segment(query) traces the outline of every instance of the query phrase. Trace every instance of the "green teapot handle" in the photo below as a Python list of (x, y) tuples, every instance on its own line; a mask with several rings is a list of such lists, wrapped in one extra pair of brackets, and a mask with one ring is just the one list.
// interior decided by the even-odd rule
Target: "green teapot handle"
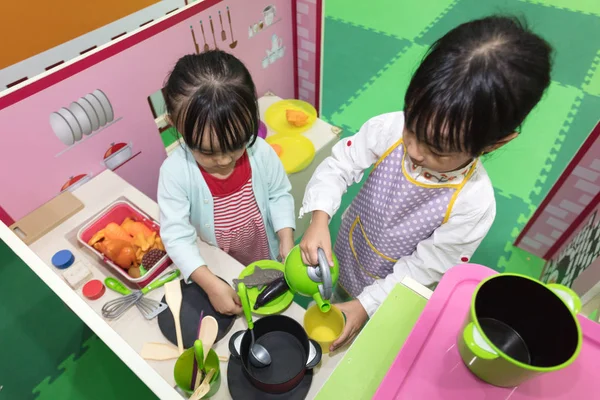
[(555, 293), (566, 305), (569, 309), (574, 315), (578, 314), (581, 310), (582, 305), (579, 296), (571, 289), (563, 285), (552, 283), (546, 285), (549, 289)]
[(326, 301), (332, 298), (333, 285), (330, 267), (325, 253), (322, 248), (318, 248), (317, 252), (321, 277), (322, 277), (322, 284), (318, 286), (322, 296)]

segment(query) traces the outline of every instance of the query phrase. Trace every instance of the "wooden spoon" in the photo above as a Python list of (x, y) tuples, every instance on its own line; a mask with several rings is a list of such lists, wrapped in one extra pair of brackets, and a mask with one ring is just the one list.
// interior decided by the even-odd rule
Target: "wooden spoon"
[(179, 350), (179, 354), (182, 354), (184, 350), (183, 343), (180, 319), (180, 312), (182, 300), (181, 284), (178, 279), (165, 284), (165, 298), (168, 305), (171, 310), (174, 320), (176, 330), (177, 344)]
[(173, 346), (169, 344), (152, 342), (144, 343), (140, 354), (144, 359), (149, 360), (161, 361), (175, 359), (179, 357), (179, 352), (178, 348)]
[(203, 319), (200, 331), (199, 338), (202, 341), (204, 353), (204, 361), (205, 361), (217, 337), (218, 331), (218, 324), (215, 318), (211, 316), (207, 316)]
[[(215, 318), (211, 316), (203, 317), (201, 324), (198, 338), (202, 342), (203, 356), (203, 366), (216, 339), (218, 331), (218, 324)], [(193, 389), (198, 388), (201, 383), (201, 374), (199, 370), (193, 380)]]
[(215, 369), (213, 367), (207, 374), (202, 383), (193, 393), (189, 400), (199, 400), (203, 398), (210, 390), (210, 382), (215, 373)]

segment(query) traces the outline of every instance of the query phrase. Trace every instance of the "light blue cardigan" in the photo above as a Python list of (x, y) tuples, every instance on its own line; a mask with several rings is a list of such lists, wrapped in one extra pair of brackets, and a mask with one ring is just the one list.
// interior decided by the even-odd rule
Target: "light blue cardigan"
[[(206, 264), (196, 243), (197, 237), (211, 245), (217, 245), (214, 229), (214, 215), (212, 195), (190, 150), (183, 143), (180, 148), (176, 149), (161, 166), (158, 188), (158, 201), (160, 212), (161, 236), (167, 252), (186, 280), (195, 269)], [(294, 200), (290, 193), (291, 185), (280, 161), (274, 150), (263, 140), (258, 137), (256, 143), (247, 149), (252, 172), (253, 191), (259, 208), (264, 221), (272, 259), (275, 259), (279, 253), (279, 243), (276, 232), (284, 228), (295, 229)]]

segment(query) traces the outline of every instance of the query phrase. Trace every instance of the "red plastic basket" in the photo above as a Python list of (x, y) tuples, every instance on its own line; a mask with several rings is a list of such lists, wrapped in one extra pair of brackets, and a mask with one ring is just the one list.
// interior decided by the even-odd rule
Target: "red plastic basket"
[(139, 278), (133, 278), (124, 270), (91, 246), (88, 243), (92, 236), (111, 222), (121, 225), (127, 217), (142, 223), (152, 230), (159, 233), (160, 229), (159, 224), (149, 217), (130, 203), (124, 200), (119, 200), (105, 209), (79, 230), (77, 237), (78, 241), (111, 268), (116, 275), (123, 281), (133, 287), (142, 288), (148, 284), (162, 272), (171, 264), (171, 261), (166, 255), (152, 268), (143, 276)]

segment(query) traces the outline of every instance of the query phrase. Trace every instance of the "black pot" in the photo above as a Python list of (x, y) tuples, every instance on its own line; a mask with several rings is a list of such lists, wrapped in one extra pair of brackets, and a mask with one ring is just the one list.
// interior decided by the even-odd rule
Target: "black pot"
[(311, 369), (320, 363), (322, 354), (321, 349), (317, 342), (310, 340), (301, 325), (291, 318), (280, 315), (263, 317), (254, 323), (255, 342), (265, 347), (270, 354), (272, 361), (271, 365), (261, 368), (254, 367), (250, 362), (249, 357), (251, 334), (247, 331), (239, 331), (232, 336), (229, 343), (229, 349), (232, 356), (240, 359), (244, 373), (250, 382), (261, 391), (268, 393), (285, 393), (295, 388), (302, 380), (307, 370)]

